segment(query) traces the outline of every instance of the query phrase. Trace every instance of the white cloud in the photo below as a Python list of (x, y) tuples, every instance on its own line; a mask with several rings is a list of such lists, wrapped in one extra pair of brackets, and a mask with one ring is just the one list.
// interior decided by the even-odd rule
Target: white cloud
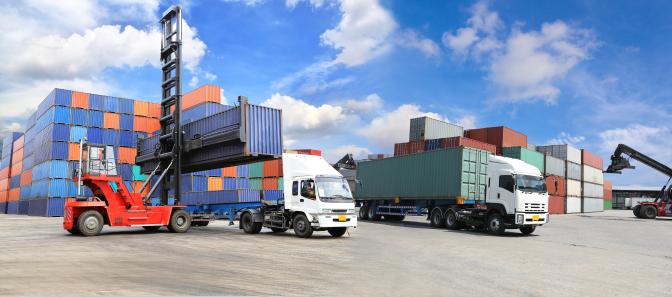
[(344, 146), (339, 146), (335, 148), (323, 150), (323, 155), (328, 162), (334, 163), (347, 154), (352, 154), (355, 160), (359, 160), (367, 158), (371, 151), (367, 148), (355, 145), (342, 145)]
[(442, 37), (442, 41), (444, 45), (448, 47), (452, 50), (462, 55), (466, 54), (473, 44), (479, 40), (479, 38), (475, 29), (467, 27), (458, 29), (455, 34), (449, 32), (445, 32)]
[(584, 136), (573, 135), (567, 132), (562, 131), (564, 132), (561, 132), (555, 137), (549, 140), (548, 140), (546, 144), (550, 145), (563, 144), (567, 144), (571, 145), (575, 147), (579, 147), (583, 144), (585, 140)]
[(204, 71), (204, 76), (207, 80), (212, 81), (216, 80), (217, 79), (217, 75), (214, 74), (206, 71), (205, 73)]
[(466, 115), (456, 121), (455, 124), (461, 126), (466, 129), (472, 129), (476, 128), (476, 120), (477, 122), (476, 116), (472, 115)]
[(653, 158), (668, 161), (672, 160), (672, 150), (670, 150), (667, 140), (672, 139), (672, 131), (669, 127), (663, 126), (659, 126), (655, 127), (638, 124), (633, 124), (626, 127), (610, 129), (600, 133), (599, 137), (601, 141), (600, 146), (601, 151), (608, 153), (613, 153), (618, 144), (623, 143), (633, 148), (646, 154), (650, 154)]
[(501, 46), (496, 37), (497, 32), (504, 26), (497, 13), (490, 11), (485, 1), (480, 1), (473, 5), (470, 10), (472, 15), (467, 21), (467, 27), (460, 28), (454, 32), (445, 32), (442, 37), (443, 44), (461, 56), (467, 55), (471, 52), (474, 56), (478, 57), (482, 54), (498, 48)]
[(349, 111), (359, 113), (374, 112), (382, 108), (383, 102), (379, 95), (374, 93), (369, 95), (362, 100), (352, 99), (347, 99), (344, 103), (340, 104)]
[(401, 33), (399, 35), (397, 42), (400, 46), (405, 47), (418, 49), (428, 57), (438, 57), (440, 53), (439, 46), (435, 42), (428, 38), (425, 38), (415, 31), (408, 29), (410, 30), (405, 30)]
[(198, 77), (195, 74), (191, 79), (188, 84), (189, 87), (194, 88), (198, 85), (199, 81)]
[(340, 4), (340, 9), (342, 13), (341, 19), (339, 23), (335, 28), (325, 31), (321, 36), (321, 40), (323, 44), (330, 46), (340, 51), (332, 62), (334, 64), (343, 64), (349, 67), (363, 64), (385, 53), (391, 48), (388, 39), (397, 28), (398, 26), (391, 14), (385, 9), (380, 4), (377, 0), (342, 0)]
[(445, 117), (435, 113), (421, 111), (419, 106), (411, 104), (405, 104), (392, 111), (376, 117), (367, 125), (356, 131), (357, 134), (366, 138), (376, 147), (390, 151), (395, 143), (408, 141), (409, 133), (409, 119), (424, 116), (428, 116), (433, 118), (448, 121)]

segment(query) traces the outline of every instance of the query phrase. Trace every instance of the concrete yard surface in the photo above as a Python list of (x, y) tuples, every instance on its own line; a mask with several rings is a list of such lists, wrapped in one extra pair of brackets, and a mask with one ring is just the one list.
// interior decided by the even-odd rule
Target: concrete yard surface
[(140, 228), (105, 228), (99, 237), (72, 236), (61, 228), (62, 219), (9, 215), (0, 215), (0, 295), (60, 295), (64, 296), (93, 295), (256, 295), (317, 296), (666, 296), (672, 295), (672, 219), (636, 220), (630, 211), (613, 211), (601, 213), (552, 216), (549, 224), (540, 228), (531, 236), (524, 236), (517, 230), (510, 230), (502, 237), (475, 231), (453, 231), (431, 228), (424, 218), (414, 217), (401, 222), (360, 222), (359, 227), (342, 238), (332, 238), (325, 232), (316, 232), (312, 239), (297, 239), (291, 230), (284, 234), (273, 234), (265, 230), (259, 235), (249, 235), (223, 221), (213, 222), (209, 227), (193, 228), (186, 234), (174, 234), (167, 231), (147, 232)]

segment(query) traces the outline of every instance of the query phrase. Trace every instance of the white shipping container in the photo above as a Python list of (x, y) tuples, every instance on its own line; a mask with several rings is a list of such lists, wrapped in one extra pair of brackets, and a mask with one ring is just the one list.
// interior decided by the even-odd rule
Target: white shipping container
[(582, 212), (586, 213), (591, 212), (600, 212), (604, 210), (604, 203), (603, 199), (599, 198), (583, 198), (582, 201)]
[(565, 177), (565, 161), (561, 159), (549, 155), (545, 155), (545, 169), (544, 171), (545, 175), (549, 175), (560, 176)]
[(537, 146), (537, 151), (562, 159), (581, 165), (582, 159), (581, 151), (578, 149), (566, 144), (560, 145)]
[(582, 178), (582, 170), (581, 165), (571, 162), (567, 161), (566, 164), (566, 178), (570, 179), (581, 180)]
[(581, 187), (581, 183), (580, 181), (568, 179), (567, 181), (566, 179), (566, 192), (567, 196), (573, 196), (580, 197), (582, 192)]
[(464, 136), (464, 131), (463, 127), (427, 117), (421, 117), (412, 119), (411, 118), (410, 125), (409, 141), (424, 140), (445, 138), (452, 137), (460, 137)]
[(570, 214), (571, 213), (580, 213), (582, 204), (581, 199), (580, 197), (572, 197), (568, 196), (566, 199), (566, 213)]
[(587, 165), (583, 165), (582, 168), (582, 181), (590, 182), (591, 183), (598, 184), (602, 185), (604, 182), (603, 174), (602, 170), (591, 167)]
[(596, 198), (604, 198), (604, 190), (603, 185), (590, 183), (588, 182), (582, 182), (583, 193), (583, 197)]

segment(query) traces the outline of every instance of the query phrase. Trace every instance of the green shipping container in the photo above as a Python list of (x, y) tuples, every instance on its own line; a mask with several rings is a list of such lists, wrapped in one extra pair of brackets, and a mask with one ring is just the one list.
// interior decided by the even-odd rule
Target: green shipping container
[(365, 200), (404, 199), (452, 199), (461, 198), (467, 200), (484, 200), (487, 188), (487, 168), (490, 152), (469, 148), (450, 148), (364, 162), (358, 163), (357, 177), (359, 181), (356, 185), (356, 199)]
[(249, 177), (263, 177), (263, 163), (261, 162), (257, 162), (259, 163), (253, 163), (249, 165)]
[(608, 210), (612, 209), (612, 201), (610, 200), (604, 200), (604, 210)]
[(262, 178), (250, 178), (249, 181), (249, 189), (260, 190), (262, 189)]
[(278, 180), (278, 190), (284, 190), (284, 178), (282, 177), (281, 176)]
[(506, 157), (513, 158), (521, 160), (538, 168), (542, 173), (544, 170), (544, 154), (522, 147), (507, 147), (502, 149), (502, 154)]
[(141, 173), (141, 167), (136, 165), (133, 165), (132, 170), (132, 180), (135, 181), (145, 181), (147, 177), (146, 175)]

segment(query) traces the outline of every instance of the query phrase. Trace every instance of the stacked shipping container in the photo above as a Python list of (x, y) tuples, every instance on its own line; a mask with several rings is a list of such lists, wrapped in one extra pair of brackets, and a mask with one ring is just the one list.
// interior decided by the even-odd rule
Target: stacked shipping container
[(603, 192), (604, 206), (604, 210), (607, 210), (612, 209), (612, 204), (613, 194), (612, 192), (613, 188), (613, 183), (607, 180), (604, 180), (604, 188)]
[[(19, 195), (16, 190), (11, 190), (17, 188), (16, 182), (16, 178), (12, 179), (11, 175), (12, 173), (13, 155), (13, 150), (14, 142), (23, 136), (23, 134), (14, 132), (5, 137), (2, 141), (2, 158), (0, 162), (0, 213), (18, 214), (18, 199)], [(12, 181), (14, 181), (14, 185), (12, 185)]]
[(603, 168), (604, 166), (602, 158), (584, 149), (581, 150), (582, 160), (582, 212), (594, 212), (603, 211), (604, 207), (604, 189)]

